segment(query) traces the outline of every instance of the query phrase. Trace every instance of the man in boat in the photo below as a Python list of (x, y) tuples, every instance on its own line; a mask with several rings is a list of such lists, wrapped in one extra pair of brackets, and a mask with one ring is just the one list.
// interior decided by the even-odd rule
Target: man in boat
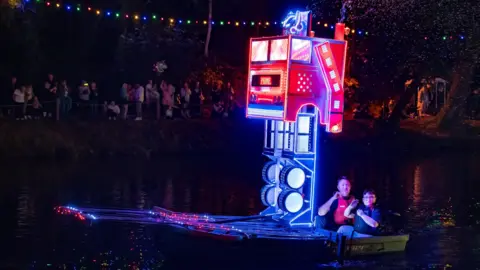
[(380, 209), (376, 205), (376, 192), (372, 189), (366, 189), (363, 193), (363, 204), (358, 207), (359, 208), (348, 206), (345, 210), (345, 218), (354, 218), (354, 225), (352, 226), (345, 225), (340, 227), (337, 232), (343, 234), (349, 238), (352, 237), (369, 237), (373, 236), (378, 235), (378, 228), (380, 224), (381, 220), (381, 213)]
[(347, 217), (345, 215), (345, 211), (348, 207), (355, 208), (359, 202), (350, 194), (351, 188), (351, 183), (346, 177), (342, 177), (338, 179), (337, 186), (338, 191), (326, 202), (319, 208), (315, 223), (315, 227), (319, 229), (333, 230), (336, 231), (340, 226), (345, 225), (349, 225), (353, 224), (353, 218)]

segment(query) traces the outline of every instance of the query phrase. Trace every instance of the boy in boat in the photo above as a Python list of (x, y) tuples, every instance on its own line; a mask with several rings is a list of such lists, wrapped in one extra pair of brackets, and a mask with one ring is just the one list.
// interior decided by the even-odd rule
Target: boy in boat
[(345, 211), (348, 207), (355, 208), (359, 202), (354, 197), (350, 195), (351, 187), (351, 182), (345, 177), (343, 177), (338, 180), (337, 187), (338, 191), (325, 203), (319, 208), (315, 227), (319, 229), (333, 230), (336, 231), (340, 226), (345, 225), (351, 225), (354, 217), (349, 217), (345, 216)]
[(378, 234), (378, 228), (380, 224), (381, 220), (381, 213), (380, 209), (376, 205), (376, 194), (374, 190), (370, 189), (366, 189), (363, 193), (363, 205), (359, 206), (355, 212), (355, 207), (348, 206), (345, 210), (345, 218), (354, 218), (354, 226), (341, 226), (337, 232), (346, 235), (348, 238), (353, 237), (370, 237)]

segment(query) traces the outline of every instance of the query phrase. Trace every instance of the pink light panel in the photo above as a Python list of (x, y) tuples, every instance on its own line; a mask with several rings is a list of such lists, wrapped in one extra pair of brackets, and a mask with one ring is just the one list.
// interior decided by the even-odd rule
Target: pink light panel
[(270, 54), (270, 59), (271, 61), (282, 60), (287, 60), (288, 46), (288, 39), (277, 39), (271, 41)]
[(264, 40), (266, 41), (253, 41), (251, 46), (251, 61), (253, 62), (266, 61), (268, 60), (268, 40)]
[(294, 39), (296, 38), (292, 39), (292, 53), (291, 60), (310, 62), (311, 60), (312, 43), (310, 40), (298, 39)]

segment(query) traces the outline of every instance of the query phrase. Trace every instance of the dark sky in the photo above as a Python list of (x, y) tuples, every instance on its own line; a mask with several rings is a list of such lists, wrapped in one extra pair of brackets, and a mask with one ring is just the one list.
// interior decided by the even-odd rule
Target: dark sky
[[(208, 0), (197, 0), (197, 5), (193, 4), (194, 0), (128, 0), (50, 0), (52, 4), (49, 8), (40, 3), (32, 5), (35, 11), (31, 33), (33, 38), (38, 41), (38, 46), (27, 46), (34, 49), (28, 54), (24, 53), (25, 48), (19, 45), (4, 43), (0, 48), (8, 53), (5, 62), (10, 64), (0, 66), (7, 73), (16, 74), (20, 77), (26, 77), (28, 81), (34, 81), (37, 76), (45, 76), (46, 70), (75, 81), (84, 78), (107, 77), (116, 60), (119, 37), (125, 25), (132, 25), (132, 20), (117, 20), (103, 16), (96, 16), (92, 13), (86, 11), (86, 7), (90, 6), (94, 9), (100, 9), (104, 12), (109, 11), (114, 12), (148, 14), (155, 13), (160, 17), (180, 19), (202, 20), (207, 19), (207, 6)], [(310, 0), (213, 0), (214, 21), (226, 20), (265, 21), (281, 21), (289, 10), (305, 9)], [(267, 27), (260, 26), (250, 27), (219, 26), (217, 23), (213, 28), (210, 48), (218, 58), (238, 67), (245, 67), (247, 63), (248, 41), (250, 37), (277, 35), (281, 34), (281, 28), (273, 26)], [(183, 25), (178, 28), (198, 33), (200, 40), (204, 40), (207, 27), (202, 25), (194, 26)], [(69, 13), (64, 7), (68, 4), (73, 7), (77, 4), (82, 4), (82, 12), (77, 12), (72, 9)], [(35, 63), (33, 72), (27, 71), (24, 67), (28, 61)], [(136, 68), (150, 70), (150, 65), (135, 63)], [(58, 9), (53, 6), (59, 2), (62, 7)], [(20, 36), (27, 36), (25, 28)], [(136, 27), (144, 23), (140, 21), (135, 23)], [(40, 60), (31, 60), (33, 55)], [(152, 25), (151, 21), (145, 24)]]
[[(280, 20), (287, 11), (291, 9), (304, 9), (310, 1), (308, 0), (228, 0), (213, 0), (214, 18), (219, 19), (233, 19), (258, 20), (262, 19), (275, 20)], [(106, 8), (114, 8), (135, 11), (144, 11), (155, 12), (162, 16), (186, 16), (184, 17), (193, 16), (206, 17), (207, 13), (207, 0), (197, 0), (197, 6), (192, 4), (195, 0), (126, 0), (84, 0), (86, 1), (77, 0), (77, 2), (85, 3)]]

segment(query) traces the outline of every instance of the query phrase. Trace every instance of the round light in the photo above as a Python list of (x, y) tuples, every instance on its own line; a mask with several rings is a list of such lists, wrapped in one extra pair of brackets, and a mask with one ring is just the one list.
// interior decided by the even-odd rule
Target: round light
[(275, 206), (276, 202), (276, 198), (275, 187), (274, 185), (266, 185), (268, 186), (263, 187), (261, 191), (261, 197), (262, 203), (266, 206)]
[(331, 130), (333, 133), (337, 133), (341, 130), (340, 129), (339, 125), (335, 125), (333, 126), (332, 126)]
[(306, 176), (304, 170), (298, 167), (290, 166), (288, 167), (283, 168), (280, 174), (280, 182), (285, 185), (292, 189), (297, 189), (301, 188), (304, 184), (306, 179)]
[(349, 36), (348, 35), (350, 34), (351, 30), (349, 27), (346, 27), (345, 30), (345, 35)]
[(282, 192), (279, 196), (278, 200), (280, 208), (284, 211), (291, 213), (296, 213), (300, 211), (302, 209), (303, 205), (303, 196), (299, 192), (293, 191), (289, 191), (285, 192)]
[[(268, 161), (264, 166), (262, 170), (262, 177), (265, 182), (270, 184), (271, 183), (275, 183), (275, 179), (278, 179), (279, 174), (282, 167), (281, 166), (282, 165), (277, 165), (277, 163), (273, 161)], [(279, 167), (277, 171), (277, 166), (280, 166), (280, 168)]]

